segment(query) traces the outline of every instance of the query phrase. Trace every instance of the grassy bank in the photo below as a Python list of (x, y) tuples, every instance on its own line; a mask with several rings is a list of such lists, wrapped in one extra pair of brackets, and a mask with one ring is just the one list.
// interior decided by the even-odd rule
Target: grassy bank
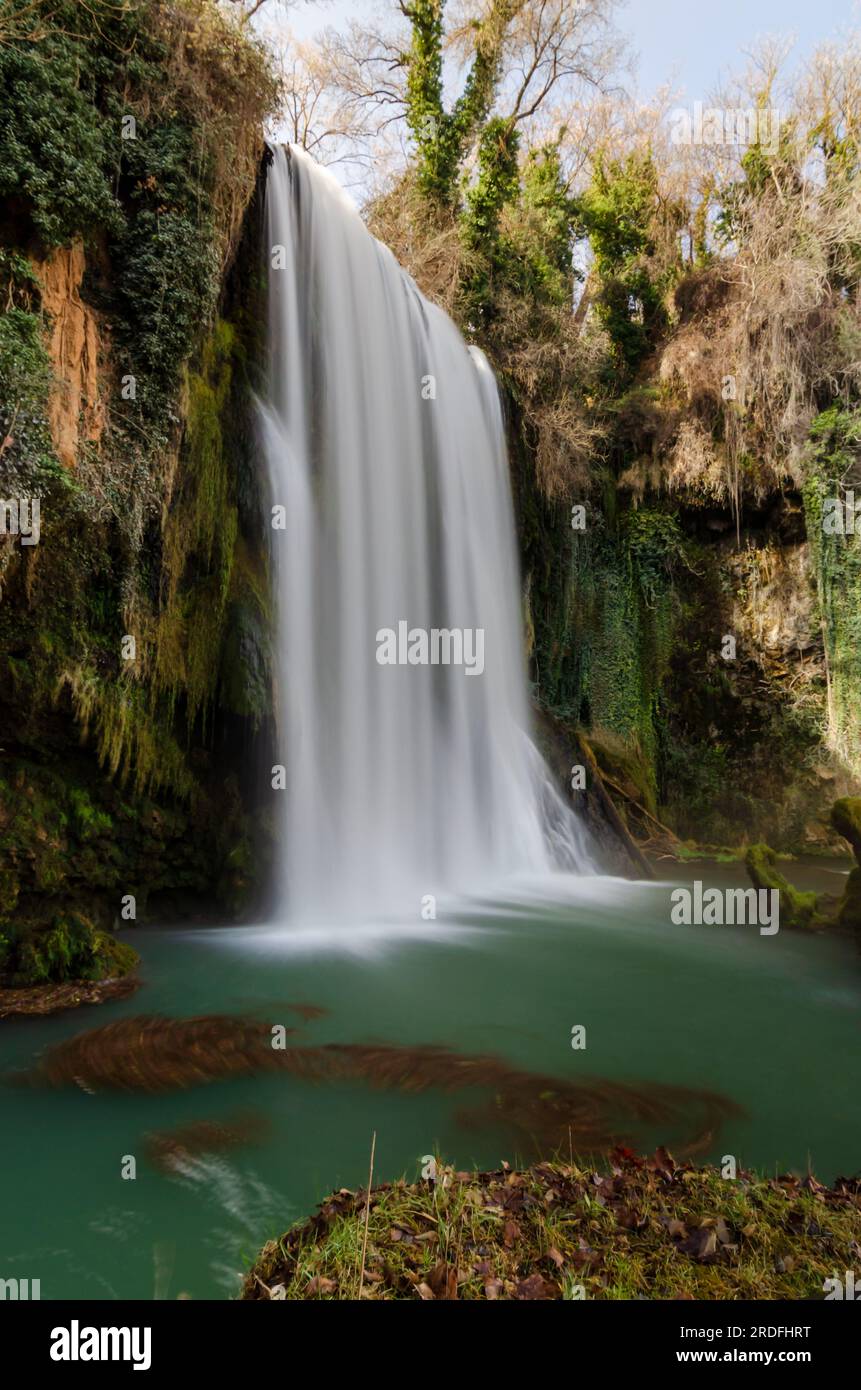
[(439, 1166), (435, 1181), (397, 1182), (355, 1192), (343, 1189), (327, 1198), (314, 1216), (266, 1245), (244, 1281), (242, 1299), (578, 1299), (821, 1299), (826, 1278), (840, 1278), (861, 1261), (861, 1178), (838, 1179), (830, 1189), (809, 1176), (768, 1178), (740, 1170), (735, 1179), (723, 1178), (718, 1168), (677, 1164), (663, 1148), (648, 1160), (618, 1149), (602, 1171), (572, 1163), (541, 1163), (524, 1170), (463, 1173)]

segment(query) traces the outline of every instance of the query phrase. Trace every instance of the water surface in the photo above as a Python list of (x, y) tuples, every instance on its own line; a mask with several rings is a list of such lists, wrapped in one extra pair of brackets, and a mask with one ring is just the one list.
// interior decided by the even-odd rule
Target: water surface
[[(247, 1014), (302, 1030), (290, 1040), (300, 1045), (334, 1042), (434, 1043), (465, 1054), (492, 1053), (521, 1068), (571, 1081), (587, 1076), (634, 1083), (660, 1082), (721, 1092), (747, 1113), (729, 1120), (704, 1158), (734, 1153), (740, 1165), (771, 1171), (812, 1167), (823, 1180), (861, 1165), (861, 1114), (857, 1103), (861, 1041), (861, 969), (852, 942), (835, 936), (761, 935), (749, 927), (673, 927), (669, 921), (669, 885), (633, 885), (595, 877), (574, 884), (570, 901), (507, 907), (475, 904), (452, 918), (401, 926), (319, 928), (305, 932), (271, 928), (138, 930), (128, 935), (143, 958), (143, 987), (131, 999), (46, 1019), (10, 1020), (0, 1027), (0, 1068), (26, 1070), (49, 1045), (122, 1016), (153, 1012), (179, 1017), (216, 1013)], [(371, 1135), (376, 1130), (376, 1177), (417, 1176), (423, 1156), (437, 1150), (460, 1167), (516, 1158), (503, 1118), (478, 1129), (462, 1127), (463, 1095), (375, 1090), (360, 1082), (316, 1085), (281, 1074), (227, 1080), (166, 1096), (11, 1088), (5, 1090), (0, 1276), (41, 1279), (42, 1298), (230, 1297), (262, 1242), (307, 1214), (330, 1189), (366, 1182)], [(156, 1172), (142, 1155), (143, 1136), (198, 1121), (229, 1120), (240, 1112), (264, 1118), (269, 1134), (248, 1147), (195, 1159), (179, 1173)], [(844, 868), (832, 863), (795, 872), (804, 885), (840, 890)], [(685, 869), (719, 886), (742, 882), (736, 866)], [(304, 1021), (290, 1003), (313, 1003), (328, 1012)], [(586, 1050), (571, 1049), (571, 1028), (586, 1025)], [(120, 1177), (125, 1155), (137, 1157), (136, 1180)]]

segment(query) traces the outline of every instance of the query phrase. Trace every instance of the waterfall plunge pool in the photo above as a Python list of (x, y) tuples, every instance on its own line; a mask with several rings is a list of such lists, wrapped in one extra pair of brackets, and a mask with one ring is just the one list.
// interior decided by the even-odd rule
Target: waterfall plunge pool
[[(754, 927), (673, 926), (669, 914), (670, 888), (699, 877), (724, 887), (743, 884), (738, 865), (674, 868), (672, 883), (635, 884), (597, 877), (543, 881), (543, 895), (462, 906), (456, 920), (442, 909), (436, 922), (307, 928), (138, 929), (128, 935), (142, 957), (143, 987), (129, 999), (48, 1018), (9, 1019), (0, 1031), (0, 1065), (6, 1077), (28, 1071), (49, 1048), (83, 1033), (144, 1014), (181, 1019), (220, 1013), (288, 1028), (288, 1049), (363, 1045), (356, 1074), (313, 1077), (284, 1072), (237, 1075), (162, 1093), (101, 1089), (92, 1076), (58, 1089), (14, 1085), (4, 1088), (5, 1194), (0, 1246), (4, 1277), (40, 1279), (42, 1298), (229, 1298), (263, 1242), (307, 1215), (331, 1189), (365, 1184), (372, 1132), (376, 1132), (375, 1180), (419, 1175), (426, 1155), (436, 1152), (462, 1169), (530, 1157), (522, 1126), (534, 1117), (514, 1112), (552, 1078), (562, 1087), (598, 1087), (629, 1086), (646, 1098), (645, 1114), (630, 1136), (643, 1144), (696, 1142), (695, 1159), (717, 1161), (732, 1153), (740, 1166), (774, 1172), (811, 1167), (823, 1181), (858, 1169), (861, 1117), (857, 1103), (861, 982), (855, 948), (848, 938), (788, 933), (763, 938)], [(221, 1131), (238, 1131), (244, 1142), (158, 1160), (170, 1135)], [(461, 1059), (490, 1056), (500, 1060), (500, 1080), (472, 1088), (453, 1075)], [(792, 866), (799, 887), (839, 890), (841, 864)], [(711, 1132), (684, 1100), (692, 1093), (710, 1093), (734, 1104)], [(671, 1135), (648, 1109), (665, 1087), (682, 1097), (683, 1120)], [(572, 1028), (584, 1027), (586, 1048), (572, 1048)], [(377, 1054), (396, 1059), (383, 1076)], [(122, 1178), (132, 1156), (137, 1176)], [(505, 1070), (522, 1080), (511, 1089)]]

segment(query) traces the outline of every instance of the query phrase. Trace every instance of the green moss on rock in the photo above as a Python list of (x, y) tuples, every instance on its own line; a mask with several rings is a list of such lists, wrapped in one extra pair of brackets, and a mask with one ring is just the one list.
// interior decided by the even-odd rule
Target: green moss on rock
[(99, 979), (121, 977), (131, 972), (140, 962), (140, 957), (128, 943), (119, 940), (114, 936), (106, 932), (97, 932), (94, 937), (93, 956), (94, 965), (98, 973), (89, 978)]
[(861, 802), (861, 798), (841, 798), (835, 802), (831, 810), (830, 821), (834, 829), (849, 842), (855, 855), (856, 865), (849, 874), (845, 890), (837, 909), (837, 922), (847, 930), (852, 931), (861, 949)]
[[(227, 777), (217, 798), (203, 799), (192, 808), (161, 802), (103, 779), (84, 751), (70, 754), (63, 768), (47, 768), (36, 762), (14, 760), (0, 784), (0, 935), (7, 941), (0, 972), (22, 984), (69, 979), (97, 979), (123, 970), (124, 952), (109, 930), (120, 919), (129, 895), (135, 899), (135, 922), (145, 922), (153, 915), (150, 900), (174, 902), (176, 894), (185, 895), (189, 910), (206, 915), (211, 920), (239, 914), (259, 886), (255, 821), (246, 811), (235, 778)], [(92, 941), (80, 923), (82, 919), (101, 934)]]
[(745, 856), (745, 864), (749, 875), (756, 889), (778, 890), (780, 905), (780, 925), (789, 928), (813, 928), (824, 925), (825, 918), (817, 911), (817, 895), (812, 892), (802, 892), (794, 888), (776, 869), (777, 855), (766, 843), (749, 846)]
[(135, 968), (139, 962), (137, 954), (128, 944), (119, 941), (111, 934), (95, 926), (92, 921), (80, 913), (69, 912), (56, 915), (48, 928), (9, 938), (3, 935), (4, 946), (1, 965), (3, 982), (18, 987), (66, 982), (72, 980), (95, 981), (123, 976)]
[(861, 865), (861, 798), (841, 798), (835, 802), (831, 810), (830, 819), (832, 827), (849, 842), (855, 855), (856, 861)]
[(837, 913), (837, 919), (840, 925), (846, 929), (852, 931), (861, 949), (861, 868), (855, 867), (850, 873), (844, 894), (839, 905)]

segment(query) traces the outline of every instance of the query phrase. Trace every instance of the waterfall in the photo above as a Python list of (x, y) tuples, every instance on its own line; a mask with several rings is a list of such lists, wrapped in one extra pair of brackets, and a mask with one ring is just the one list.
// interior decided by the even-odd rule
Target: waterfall
[(299, 148), (274, 149), (266, 187), (266, 253), (269, 265), (268, 382), (258, 406), (273, 514), (272, 551), (278, 610), (279, 758), (286, 768), (281, 886), (284, 915), (300, 919), (411, 913), (429, 896), (479, 890), (505, 876), (584, 868), (588, 863), (578, 822), (553, 787), (530, 737), (517, 559), (503, 421), (495, 379), (482, 353), (466, 346), (448, 315), (425, 299), (386, 247), (373, 237), (336, 181)]

